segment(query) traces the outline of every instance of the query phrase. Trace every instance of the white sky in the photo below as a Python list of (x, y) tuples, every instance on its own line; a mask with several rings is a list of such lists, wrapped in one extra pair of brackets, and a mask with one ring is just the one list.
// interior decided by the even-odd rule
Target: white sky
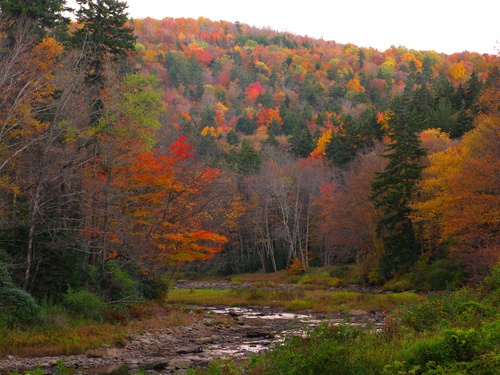
[(194, 18), (203, 17), (216, 21), (221, 20), (233, 22), (237, 21), (259, 27), (269, 27), (274, 30), (291, 32), (295, 34), (335, 41), (339, 43), (352, 43), (358, 46), (371, 47), (384, 51), (392, 45), (405, 47), (418, 50), (433, 50), (449, 54), (465, 51), (494, 54), (498, 54), (500, 49), (500, 1), (496, 0), (339, 0), (309, 2), (305, 0), (172, 0), (124, 0), (129, 4), (128, 13), (131, 18), (152, 18), (177, 17)]

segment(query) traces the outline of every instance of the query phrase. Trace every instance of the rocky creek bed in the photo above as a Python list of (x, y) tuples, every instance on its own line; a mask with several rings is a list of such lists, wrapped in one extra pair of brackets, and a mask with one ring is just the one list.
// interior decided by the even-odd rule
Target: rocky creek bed
[[(187, 368), (206, 366), (211, 360), (222, 357), (242, 358), (267, 349), (288, 335), (299, 334), (305, 329), (327, 321), (335, 325), (345, 320), (345, 312), (333, 315), (315, 314), (311, 312), (289, 313), (277, 308), (248, 306), (244, 308), (221, 307), (193, 307), (183, 326), (151, 329), (139, 335), (130, 335), (122, 348), (103, 348), (89, 351), (81, 355), (34, 358), (22, 358), (11, 356), (0, 358), (0, 374), (34, 368), (38, 366), (48, 374), (53, 373), (57, 362), (62, 360), (73, 375), (87, 374), (92, 375), (113, 373), (128, 374), (138, 373), (141, 369), (150, 374), (183, 374)], [(384, 315), (377, 311), (352, 310), (348, 312), (351, 324), (368, 324), (380, 327), (384, 320)], [(178, 288), (226, 288), (230, 286), (221, 283), (215, 284), (180, 282)]]

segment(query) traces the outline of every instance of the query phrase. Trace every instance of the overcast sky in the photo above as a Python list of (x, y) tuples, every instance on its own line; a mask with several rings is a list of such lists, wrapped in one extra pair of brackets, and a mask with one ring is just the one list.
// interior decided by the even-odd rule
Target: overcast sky
[(295, 34), (335, 41), (342, 44), (352, 43), (358, 46), (371, 47), (384, 51), (392, 45), (405, 47), (418, 50), (433, 50), (449, 54), (464, 51), (498, 54), (500, 47), (500, 1), (496, 0), (346, 0), (317, 1), (297, 0), (250, 0), (246, 1), (230, 0), (126, 0), (129, 6), (128, 11), (130, 17), (137, 18), (150, 17), (160, 19), (165, 17), (206, 18), (213, 20), (237, 21), (259, 27), (269, 27), (274, 30), (291, 32)]

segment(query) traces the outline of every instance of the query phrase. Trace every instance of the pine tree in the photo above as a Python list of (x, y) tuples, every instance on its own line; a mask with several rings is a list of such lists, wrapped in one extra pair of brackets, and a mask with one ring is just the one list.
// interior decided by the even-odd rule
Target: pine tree
[(288, 138), (290, 144), (291, 153), (297, 157), (307, 158), (314, 149), (315, 145), (311, 132), (308, 127), (305, 123), (297, 126), (293, 129), (292, 134)]
[(385, 278), (389, 278), (397, 271), (407, 271), (418, 259), (418, 246), (410, 217), (411, 211), (410, 204), (416, 189), (417, 183), (421, 177), (423, 167), (420, 163), (421, 158), (425, 155), (425, 150), (420, 147), (420, 142), (410, 121), (411, 117), (407, 98), (403, 97), (394, 102), (394, 111), (386, 112), (386, 124), (389, 128), (388, 133), (391, 141), (386, 147), (386, 152), (383, 156), (389, 161), (383, 172), (377, 173), (372, 186), (371, 198), (376, 208), (380, 208), (382, 212), (382, 217), (377, 224), (376, 232), (383, 245), (383, 254), (380, 260), (380, 272)]
[(103, 65), (104, 59), (109, 57), (115, 60), (123, 59), (127, 54), (133, 52), (135, 48), (136, 37), (133, 32), (133, 28), (126, 26), (127, 18), (128, 14), (126, 13), (127, 3), (122, 1), (114, 0), (76, 0), (80, 7), (76, 12), (77, 20), (82, 26), (74, 34), (74, 41), (76, 45), (92, 52), (90, 59), (90, 70), (88, 74), (89, 81), (93, 83), (102, 84), (103, 80)]
[(10, 34), (13, 34), (17, 28), (28, 26), (33, 28), (33, 32), (41, 38), (47, 35), (54, 36), (59, 39), (63, 39), (70, 23), (70, 19), (62, 14), (70, 10), (66, 5), (66, 0), (0, 0), (0, 19), (7, 21), (7, 27)]
[(239, 173), (246, 174), (254, 174), (260, 169), (261, 165), (261, 160), (258, 152), (255, 150), (247, 139), (244, 139), (242, 143), (241, 150), (236, 160), (236, 166)]

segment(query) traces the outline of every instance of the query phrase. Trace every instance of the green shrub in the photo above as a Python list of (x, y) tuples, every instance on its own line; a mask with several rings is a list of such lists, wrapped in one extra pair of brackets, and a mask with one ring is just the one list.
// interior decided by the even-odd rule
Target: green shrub
[(0, 326), (3, 325), (11, 328), (16, 326), (20, 326), (30, 324), (36, 321), (40, 311), (40, 307), (31, 295), (14, 284), (4, 264), (0, 262)]
[(435, 328), (437, 325), (458, 324), (462, 326), (476, 326), (480, 325), (484, 318), (495, 314), (494, 308), (476, 300), (474, 294), (478, 292), (467, 289), (463, 289), (450, 295), (432, 296), (427, 299), (419, 303), (400, 307), (398, 313), (402, 324), (418, 332), (423, 332)]
[(469, 330), (451, 329), (445, 331), (441, 334), (423, 339), (419, 340), (406, 348), (403, 354), (404, 362), (408, 364), (408, 368), (420, 367), (430, 369), (434, 368), (438, 365), (446, 365), (450, 363), (461, 362), (471, 362), (480, 352), (480, 340), (479, 333), (474, 329)]
[(141, 280), (140, 287), (140, 291), (143, 296), (148, 299), (152, 299), (159, 300), (166, 298), (172, 286), (172, 279), (168, 278), (164, 276), (152, 275), (145, 275)]
[(136, 301), (141, 299), (142, 297), (139, 286), (139, 282), (131, 277), (129, 271), (116, 262), (108, 262), (106, 268), (109, 275), (107, 288), (106, 292), (109, 300), (114, 301), (127, 300)]
[(308, 299), (294, 299), (286, 305), (286, 309), (289, 311), (302, 311), (310, 309), (314, 308), (313, 307), (313, 301)]
[(299, 280), (298, 284), (306, 285), (321, 286), (329, 288), (338, 286), (342, 283), (340, 279), (335, 277), (331, 277), (328, 275), (305, 275)]
[(332, 266), (330, 270), (329, 271), (329, 276), (332, 277), (340, 279), (345, 279), (351, 277), (353, 277), (353, 275), (357, 276), (357, 271), (355, 267), (355, 265), (344, 264), (340, 264), (338, 265)]
[(27, 292), (17, 287), (4, 287), (0, 289), (0, 320), (8, 327), (20, 326), (34, 323), (37, 319), (40, 309), (34, 298)]
[(478, 332), (474, 329), (466, 330), (456, 329), (453, 329), (445, 331), (444, 336), (444, 340), (447, 346), (453, 350), (454, 356), (454, 361), (470, 361), (479, 353), (480, 349), (478, 345), (480, 341)]
[(420, 258), (413, 270), (411, 274), (412, 275), (411, 282), (414, 289), (423, 290), (455, 290), (464, 280), (465, 275), (461, 269), (451, 261), (446, 259), (440, 259), (430, 264), (425, 258)]
[(485, 279), (485, 286), (489, 294), (487, 298), (491, 303), (493, 305), (500, 305), (500, 264), (493, 269), (492, 274)]
[(413, 285), (411, 280), (409, 274), (407, 274), (400, 277), (389, 280), (384, 284), (383, 289), (387, 291), (400, 292), (406, 291), (414, 289), (414, 285)]
[[(282, 343), (278, 344), (276, 348), (263, 359), (266, 374), (314, 375), (359, 374), (380, 374), (383, 368), (384, 360), (378, 353), (374, 353), (372, 348), (375, 343), (375, 336), (369, 334), (361, 328), (345, 325), (335, 326), (324, 324), (308, 333), (306, 337), (299, 336), (288, 338)], [(379, 347), (385, 344), (381, 341)]]
[(100, 320), (102, 316), (105, 307), (105, 303), (95, 294), (85, 289), (74, 290), (69, 288), (67, 292), (65, 293), (63, 302), (65, 307), (72, 313), (82, 317), (96, 320)]

